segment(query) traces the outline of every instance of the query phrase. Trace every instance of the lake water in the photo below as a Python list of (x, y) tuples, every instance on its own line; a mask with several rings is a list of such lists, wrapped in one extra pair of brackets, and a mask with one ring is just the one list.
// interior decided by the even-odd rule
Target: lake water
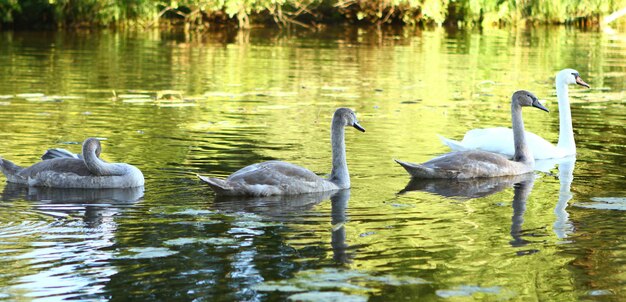
[[(15, 187), (0, 176), (0, 300), (71, 300), (248, 301), (330, 299), (337, 301), (407, 301), (510, 300), (529, 301), (620, 300), (626, 298), (626, 192), (624, 172), (626, 168), (626, 33), (557, 27), (525, 29), (486, 29), (482, 31), (337, 29), (318, 33), (254, 30), (247, 32), (193, 34), (94, 32), (0, 32), (0, 155), (22, 165), (34, 164), (47, 148), (65, 148), (78, 153), (85, 137), (103, 137), (103, 159), (134, 164), (146, 175), (145, 190), (68, 191)], [(393, 158), (419, 163), (449, 150), (439, 142), (437, 134), (460, 139), (467, 129), (510, 125), (509, 101), (513, 90), (528, 89), (544, 100), (551, 113), (530, 109), (524, 111), (526, 128), (556, 143), (559, 123), (554, 84), (555, 73), (566, 67), (577, 69), (591, 88), (569, 87), (578, 154), (530, 177), (497, 180), (492, 183), (413, 182)], [(347, 156), (353, 188), (340, 194), (256, 200), (219, 200), (195, 175), (226, 176), (246, 165), (276, 158), (304, 166), (322, 175), (331, 171), (329, 122), (336, 107), (354, 108), (366, 133), (346, 129)]]

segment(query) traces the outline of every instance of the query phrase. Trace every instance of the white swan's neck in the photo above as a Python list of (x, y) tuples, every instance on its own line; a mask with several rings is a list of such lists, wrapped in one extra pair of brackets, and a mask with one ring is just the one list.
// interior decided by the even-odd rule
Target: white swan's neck
[(113, 163), (107, 163), (98, 158), (94, 150), (86, 150), (86, 148), (83, 148), (83, 155), (84, 161), (88, 169), (93, 173), (98, 176), (109, 176), (124, 175), (127, 173), (127, 169), (126, 165)]
[(344, 124), (341, 118), (334, 116), (331, 126), (331, 135), (332, 157), (332, 170), (328, 180), (334, 183), (340, 188), (350, 188), (350, 179), (346, 159), (345, 140), (344, 142), (345, 131)]
[(526, 143), (526, 139), (525, 134), (524, 125), (522, 117), (522, 109), (520, 105), (515, 101), (513, 101), (511, 110), (512, 114), (512, 127), (513, 131), (515, 152), (512, 160), (530, 165), (534, 164), (534, 158), (529, 149)]
[(569, 100), (568, 95), (568, 85), (563, 81), (561, 81), (557, 78), (556, 86), (558, 102), (559, 112), (559, 137), (557, 147), (574, 153), (576, 148), (575, 143), (572, 122), (571, 112)]

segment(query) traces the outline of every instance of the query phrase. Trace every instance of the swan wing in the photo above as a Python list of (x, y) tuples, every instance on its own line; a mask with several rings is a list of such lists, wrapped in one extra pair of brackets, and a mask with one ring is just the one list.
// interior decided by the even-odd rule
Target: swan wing
[(52, 148), (54, 149), (49, 149), (42, 155), (41, 159), (43, 160), (47, 160), (57, 158), (69, 158), (82, 159), (82, 156), (79, 154), (75, 154), (65, 149), (59, 148)]
[(422, 166), (434, 171), (434, 178), (465, 178), (488, 177), (523, 174), (529, 172), (529, 168), (520, 163), (514, 162), (502, 155), (480, 150), (472, 150), (468, 151), (461, 151), (448, 153), (423, 163)]
[(438, 135), (439, 139), (441, 140), (443, 144), (447, 145), (452, 151), (460, 151), (469, 150), (468, 147), (464, 146), (462, 142), (444, 137), (445, 136)]
[(71, 173), (75, 174), (79, 176), (91, 176), (94, 174), (89, 171), (83, 160), (72, 158), (68, 158), (64, 157), (62, 158), (55, 158), (42, 161), (20, 171), (19, 175), (26, 178), (36, 178), (39, 173), (46, 172), (50, 172), (62, 174), (63, 173)]
[(247, 166), (237, 171), (227, 178), (225, 182), (231, 189), (227, 192), (219, 192), (230, 195), (243, 195), (262, 196), (292, 194), (298, 194), (325, 191), (336, 189), (336, 186), (320, 177), (308, 169), (290, 163), (279, 161), (268, 161)]

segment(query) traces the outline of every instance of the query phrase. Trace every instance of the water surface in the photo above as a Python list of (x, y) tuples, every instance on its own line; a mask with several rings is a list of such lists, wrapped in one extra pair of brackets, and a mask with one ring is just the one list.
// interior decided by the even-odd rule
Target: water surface
[[(195, 35), (148, 33), (86, 32), (64, 33), (0, 32), (0, 155), (24, 166), (37, 161), (46, 148), (59, 147), (78, 152), (80, 141), (89, 136), (103, 137), (104, 159), (131, 163), (143, 170), (147, 182), (143, 190), (76, 191), (24, 188), (0, 182), (0, 299), (163, 300), (248, 301), (331, 297), (345, 301), (450, 300), (462, 299), (567, 301), (576, 300), (619, 300), (624, 295), (626, 248), (624, 244), (626, 193), (624, 187), (626, 102), (626, 34), (556, 28), (470, 30), (331, 30), (319, 33), (264, 31)], [(509, 96), (517, 89), (528, 89), (546, 101), (551, 113), (530, 109), (524, 111), (526, 128), (556, 143), (558, 136), (558, 113), (554, 85), (555, 72), (565, 68), (575, 68), (593, 88), (569, 87), (579, 155), (552, 165), (549, 173), (537, 172), (534, 176), (486, 182), (413, 182), (393, 158), (419, 162), (448, 151), (438, 140), (437, 134), (459, 139), (468, 128), (510, 125)], [(353, 188), (340, 194), (254, 200), (218, 199), (194, 174), (225, 176), (248, 164), (277, 158), (302, 165), (322, 175), (330, 171), (330, 119), (335, 108), (342, 106), (354, 108), (367, 133), (347, 129), (347, 153)]]

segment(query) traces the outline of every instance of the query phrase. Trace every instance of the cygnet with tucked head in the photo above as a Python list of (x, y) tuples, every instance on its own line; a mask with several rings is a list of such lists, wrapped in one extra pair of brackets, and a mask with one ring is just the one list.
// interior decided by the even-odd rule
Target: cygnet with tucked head
[(102, 161), (99, 157), (101, 150), (101, 145), (99, 140), (95, 138), (88, 138), (83, 142), (82, 159), (67, 156), (63, 156), (41, 161), (27, 168), (20, 167), (5, 159), (0, 159), (0, 170), (7, 176), (7, 181), (32, 186), (38, 186), (62, 188), (119, 188), (138, 187), (144, 185), (144, 177), (139, 169), (131, 165), (123, 163), (109, 163)]

